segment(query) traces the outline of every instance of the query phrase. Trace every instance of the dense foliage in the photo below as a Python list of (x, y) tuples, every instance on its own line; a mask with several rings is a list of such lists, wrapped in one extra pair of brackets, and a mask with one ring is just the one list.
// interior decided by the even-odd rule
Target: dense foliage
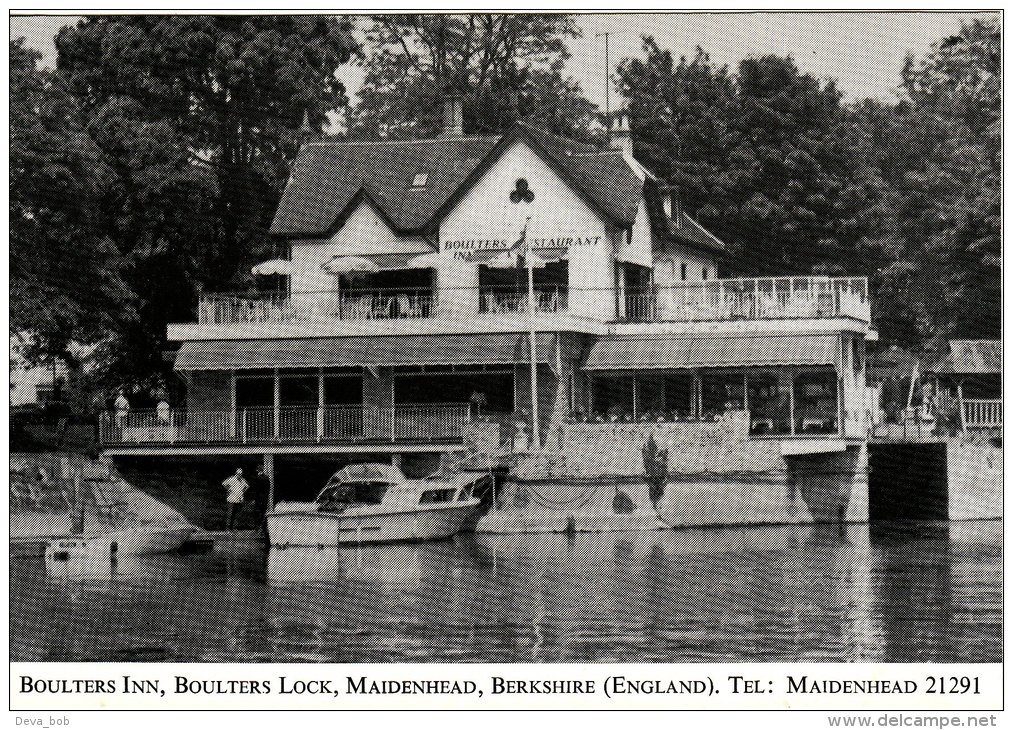
[(21, 356), (30, 363), (50, 363), (55, 358), (71, 360), (70, 343), (95, 341), (130, 317), (131, 297), (120, 276), (122, 265), (117, 249), (97, 224), (95, 213), (97, 190), (108, 171), (102, 166), (98, 150), (80, 126), (77, 107), (59, 77), (38, 67), (39, 54), (25, 47), (22, 39), (10, 42), (10, 335)]
[(683, 206), (728, 243), (732, 251), (724, 270), (745, 275), (840, 274), (869, 276), (882, 342), (919, 349), (938, 349), (945, 338), (995, 338), (1000, 336), (1000, 189), (1001, 104), (1000, 33), (997, 23), (976, 21), (936, 44), (920, 62), (909, 57), (901, 74), (900, 98), (893, 104), (865, 100), (846, 105), (832, 81), (821, 81), (799, 71), (791, 58), (768, 56), (745, 59), (735, 71), (714, 65), (701, 48), (692, 59), (677, 59), (650, 37), (644, 37), (644, 59), (624, 59), (617, 68), (621, 89), (628, 99), (635, 155), (681, 191)]
[(448, 92), (463, 97), (465, 133), (497, 133), (522, 118), (557, 133), (585, 138), (595, 107), (583, 97), (577, 84), (563, 74), (563, 64), (569, 57), (566, 40), (580, 36), (572, 16), (528, 14), (378, 15), (367, 32), (366, 76), (359, 92), (360, 102), (351, 113), (351, 126), (356, 135), (413, 138), (429, 137), (440, 130), (441, 97)]
[(355, 51), (348, 21), (309, 16), (165, 16), (88, 17), (57, 35), (57, 71), (77, 103), (77, 121), (90, 139), (107, 176), (97, 182), (95, 224), (98, 234), (113, 242), (125, 264), (124, 276), (138, 300), (137, 317), (114, 333), (105, 346), (106, 367), (126, 380), (138, 381), (167, 368), (162, 356), (166, 322), (190, 320), (199, 290), (234, 288), (249, 276), (249, 266), (272, 248), (266, 234), (296, 150), (304, 112), (319, 129), (327, 113), (345, 103), (344, 90), (334, 73)]

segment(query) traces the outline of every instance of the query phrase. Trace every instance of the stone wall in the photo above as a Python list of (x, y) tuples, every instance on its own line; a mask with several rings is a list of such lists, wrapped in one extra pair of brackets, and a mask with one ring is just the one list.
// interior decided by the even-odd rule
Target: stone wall
[(749, 437), (749, 413), (742, 411), (728, 413), (719, 421), (688, 421), (665, 423), (558, 424), (547, 433), (543, 453), (518, 456), (512, 473), (519, 478), (585, 478), (607, 476), (639, 476), (643, 474), (642, 449), (652, 435), (660, 448), (668, 450), (669, 471), (674, 474), (735, 473), (739, 472), (784, 473), (785, 465), (778, 439), (755, 439)]
[(949, 520), (1002, 519), (1003, 494), (1002, 483), (1003, 456), (1002, 449), (987, 443), (964, 443), (957, 441), (949, 441), (946, 446), (946, 456), (948, 488)]
[[(684, 526), (805, 523), (817, 521), (867, 521), (868, 515), (865, 447), (853, 446), (838, 452), (782, 457), (781, 440), (750, 438), (748, 413), (734, 412), (717, 421), (686, 421), (674, 423), (561, 424), (547, 436), (546, 449), (539, 453), (514, 455), (509, 477), (500, 492), (497, 507), (480, 521), (478, 531), (502, 532), (623, 530)], [(655, 512), (643, 481), (643, 446), (651, 435), (668, 452), (669, 482)]]

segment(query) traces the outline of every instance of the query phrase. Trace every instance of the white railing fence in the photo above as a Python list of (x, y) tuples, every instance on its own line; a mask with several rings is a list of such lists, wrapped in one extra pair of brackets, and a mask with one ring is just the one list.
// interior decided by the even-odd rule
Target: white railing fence
[(681, 282), (666, 286), (656, 287), (650, 291), (626, 292), (626, 312), (620, 315), (630, 319), (646, 319), (664, 321), (705, 321), (710, 320), (819, 318), (849, 316), (866, 321), (870, 319), (867, 279), (862, 277), (768, 277), (728, 279), (696, 282)]
[(997, 399), (963, 399), (963, 423), (965, 428), (998, 428), (1002, 426), (1002, 401)]
[(460, 439), (471, 418), (470, 403), (408, 405), (390, 407), (346, 406), (326, 407), (241, 408), (234, 410), (167, 411), (135, 410), (126, 413), (106, 412), (100, 416), (100, 439), (104, 445), (129, 444), (225, 443), (236, 444), (253, 444), (269, 442), (305, 443), (320, 442), (393, 441), (439, 441)]
[[(703, 321), (749, 319), (805, 319), (847, 316), (869, 322), (870, 314), (867, 279), (860, 277), (763, 277), (709, 280), (625, 290), (619, 298), (617, 318), (638, 321)], [(326, 320), (375, 320), (459, 317), (465, 310), (485, 314), (526, 312), (528, 305), (526, 287), (491, 286), (444, 288), (439, 293), (429, 288), (373, 289), (303, 292), (246, 296), (208, 294), (201, 297), (198, 307), (198, 323), (211, 325)], [(535, 285), (536, 311), (550, 313), (567, 311), (571, 288), (565, 286)], [(614, 298), (613, 289), (572, 289), (575, 293), (592, 291), (597, 295)]]

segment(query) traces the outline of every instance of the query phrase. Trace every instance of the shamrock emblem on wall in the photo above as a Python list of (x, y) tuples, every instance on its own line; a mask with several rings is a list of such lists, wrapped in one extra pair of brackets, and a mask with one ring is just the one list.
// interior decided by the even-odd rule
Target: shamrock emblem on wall
[(510, 194), (510, 200), (515, 203), (524, 202), (529, 203), (533, 201), (535, 197), (534, 193), (529, 188), (527, 180), (523, 178), (521, 178), (516, 181), (516, 188)]

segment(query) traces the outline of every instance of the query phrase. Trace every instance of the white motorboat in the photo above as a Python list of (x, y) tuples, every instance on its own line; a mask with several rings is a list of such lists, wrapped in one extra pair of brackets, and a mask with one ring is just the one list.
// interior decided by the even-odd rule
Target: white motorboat
[(77, 516), (77, 530), (44, 541), (44, 551), (47, 559), (62, 560), (80, 557), (119, 557), (165, 553), (177, 550), (195, 534), (197, 528), (180, 513), (130, 484), (110, 466), (104, 464), (105, 468), (92, 467), (91, 478), (79, 479), (79, 486), (63, 498), (69, 510)]
[(418, 480), (408, 480), (397, 467), (387, 464), (354, 464), (341, 469), (331, 477), (314, 502), (279, 502), (267, 516), (268, 535), (272, 547), (306, 546), (325, 547), (346, 544), (436, 540), (453, 536), (480, 510), (481, 500), (475, 496), (476, 488), (492, 487), (492, 474), (478, 472), (440, 473)]

